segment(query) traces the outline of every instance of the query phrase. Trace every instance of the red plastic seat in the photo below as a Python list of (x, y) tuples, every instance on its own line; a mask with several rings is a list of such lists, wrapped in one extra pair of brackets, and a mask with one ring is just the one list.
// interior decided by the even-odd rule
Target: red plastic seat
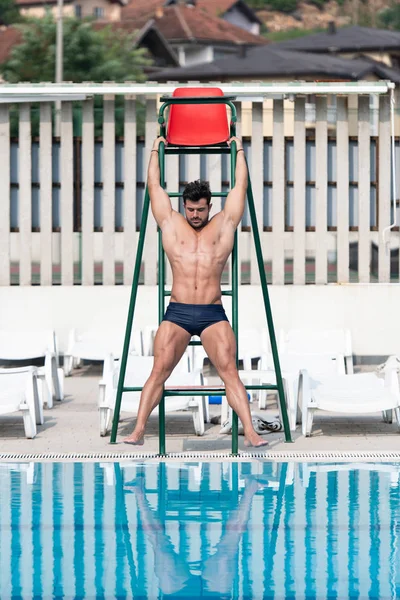
[[(204, 104), (170, 105), (167, 129), (167, 138), (168, 143), (178, 146), (200, 146), (220, 144), (227, 141), (230, 136), (226, 104), (223, 103), (219, 104)], [(176, 88), (173, 93), (173, 97), (211, 97), (224, 95), (221, 89), (217, 88)]]

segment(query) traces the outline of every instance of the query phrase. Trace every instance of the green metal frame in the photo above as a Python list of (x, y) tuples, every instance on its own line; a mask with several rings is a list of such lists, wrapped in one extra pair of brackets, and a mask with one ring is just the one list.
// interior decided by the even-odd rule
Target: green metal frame
[[(257, 260), (276, 377), (276, 385), (246, 385), (246, 390), (277, 390), (279, 399), (286, 442), (292, 442), (291, 437), (275, 333), (262, 252), (251, 183), (249, 175), (248, 180), (247, 197)], [(117, 432), (123, 392), (141, 392), (143, 387), (128, 387), (124, 386), (129, 348), (138, 288), (150, 202), (148, 187), (146, 186), (133, 280), (119, 376), (110, 443), (116, 443)], [(236, 155), (236, 144), (234, 141), (230, 146), (196, 147), (179, 147), (159, 145), (160, 184), (165, 189), (165, 154), (230, 154), (231, 168), (231, 185), (235, 185)], [(236, 109), (232, 101), (234, 97), (220, 96), (218, 97), (178, 97), (161, 97), (162, 105), (159, 111), (160, 136), (166, 137), (166, 127), (164, 115), (166, 108), (172, 104), (211, 104), (224, 103), (231, 108), (230, 136), (236, 135)], [(225, 388), (210, 388), (204, 387), (200, 389), (164, 389), (159, 407), (159, 455), (166, 456), (165, 435), (165, 396), (188, 396), (225, 395)], [(225, 296), (232, 296), (232, 327), (238, 346), (238, 254), (237, 231), (235, 233), (231, 265), (231, 276), (232, 288), (221, 293)], [(165, 309), (165, 298), (171, 295), (170, 291), (165, 290), (165, 253), (163, 248), (161, 231), (158, 229), (158, 319), (161, 324)], [(232, 455), (238, 455), (238, 415), (233, 411), (232, 430)], [(228, 192), (213, 192), (212, 197), (226, 197)], [(171, 192), (169, 197), (179, 197), (181, 193)], [(201, 342), (191, 341), (188, 345), (200, 345)], [(236, 363), (238, 366), (238, 352), (236, 353)]]

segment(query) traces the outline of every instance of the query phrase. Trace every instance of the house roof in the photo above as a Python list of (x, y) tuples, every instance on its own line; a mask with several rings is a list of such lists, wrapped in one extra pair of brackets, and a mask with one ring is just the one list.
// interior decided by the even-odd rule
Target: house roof
[[(57, 0), (15, 0), (15, 2), (18, 7), (33, 6), (42, 6), (44, 7), (48, 5), (52, 5), (57, 4)], [(69, 4), (74, 0), (65, 0), (65, 4)]]
[[(174, 5), (181, 7), (185, 5), (162, 0), (132, 0), (124, 7), (122, 19), (148, 19), (154, 17), (156, 13)], [(236, 5), (253, 21), (261, 24), (261, 22), (252, 9), (248, 6), (244, 0), (195, 0), (196, 4), (195, 11), (202, 11), (214, 17), (219, 18)]]
[[(219, 42), (233, 44), (261, 45), (268, 44), (266, 38), (251, 33), (220, 18), (213, 17), (205, 11), (201, 11), (194, 7), (174, 5), (162, 7), (162, 13), (154, 16), (154, 23), (166, 39), (170, 42)], [(135, 23), (136, 28), (143, 27), (148, 17), (143, 12), (141, 16), (132, 17), (131, 4), (122, 9), (121, 19), (125, 22), (129, 20)]]
[(400, 50), (400, 32), (355, 26), (336, 29), (332, 33), (328, 31), (310, 35), (295, 39), (274, 43), (282, 49), (297, 50), (315, 52), (342, 52), (367, 51)]
[[(21, 8), (26, 7), (32, 6), (45, 7), (49, 5), (56, 5), (58, 0), (15, 0), (16, 5)], [(126, 0), (109, 0), (110, 3), (118, 3), (122, 5), (126, 5)], [(63, 4), (71, 4), (75, 0), (63, 0)]]
[(150, 78), (159, 81), (175, 80), (184, 81), (193, 79), (200, 80), (210, 80), (215, 79), (222, 80), (236, 78), (283, 78), (288, 77), (297, 79), (306, 78), (322, 78), (332, 80), (359, 80), (369, 75), (373, 75), (382, 79), (389, 79), (396, 83), (400, 83), (400, 71), (386, 67), (381, 63), (363, 58), (350, 60), (338, 57), (286, 50), (282, 50), (276, 44), (263, 47), (249, 49), (244, 56), (234, 56), (190, 67), (184, 67), (164, 70)]
[(132, 21), (115, 21), (111, 22), (99, 21), (94, 22), (93, 25), (97, 30), (104, 27), (110, 27), (114, 30), (123, 30), (128, 33), (135, 33), (134, 39), (135, 47), (144, 46), (148, 48), (152, 54), (163, 58), (163, 62), (171, 66), (179, 66), (179, 60), (175, 52), (163, 35), (154, 23), (154, 19), (149, 19), (144, 26), (139, 29), (135, 28), (136, 23)]
[(155, 16), (156, 10), (161, 8), (163, 3), (162, 0), (133, 0), (130, 2), (121, 9), (121, 20), (137, 20), (142, 23)]
[(230, 10), (236, 7), (242, 10), (250, 20), (261, 25), (262, 21), (257, 16), (251, 7), (243, 0), (196, 0), (196, 7), (201, 10), (205, 10), (210, 14), (216, 17), (220, 17), (225, 14)]

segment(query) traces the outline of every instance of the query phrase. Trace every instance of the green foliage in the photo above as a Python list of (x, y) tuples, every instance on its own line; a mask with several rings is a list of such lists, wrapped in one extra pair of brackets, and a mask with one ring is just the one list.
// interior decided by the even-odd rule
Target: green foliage
[[(71, 81), (77, 83), (88, 81), (96, 82), (113, 81), (117, 82), (130, 81), (144, 82), (144, 67), (151, 64), (143, 49), (134, 49), (133, 36), (122, 31), (114, 31), (108, 26), (100, 30), (93, 29), (91, 20), (67, 18), (64, 21), (64, 81)], [(0, 68), (5, 81), (12, 83), (27, 81), (34, 83), (54, 81), (55, 73), (56, 38), (56, 24), (50, 13), (40, 19), (29, 19), (17, 26), (23, 33), (22, 43), (12, 49), (10, 57)], [(96, 96), (94, 102), (95, 136), (102, 136), (103, 109), (101, 96)], [(123, 97), (115, 97), (116, 136), (123, 135)], [(39, 135), (39, 106), (31, 104), (31, 117), (32, 135)], [(74, 135), (81, 135), (81, 108), (78, 102), (74, 102)], [(11, 131), (13, 136), (18, 136), (18, 109), (11, 109)], [(142, 133), (144, 126), (143, 114), (138, 112), (138, 134)]]
[(284, 31), (274, 32), (269, 32), (265, 37), (270, 40), (274, 42), (278, 42), (305, 37), (305, 36), (325, 31), (327, 30), (323, 28), (316, 28), (314, 29), (308, 29), (310, 30), (302, 29), (292, 29)]
[[(100, 30), (93, 29), (92, 21), (65, 17), (63, 26), (64, 34), (64, 69), (63, 80), (75, 82), (90, 81), (96, 82), (111, 81), (121, 82), (125, 80), (144, 81), (143, 68), (151, 63), (143, 49), (134, 49), (134, 35), (120, 30), (114, 32), (109, 25)], [(56, 24), (52, 15), (48, 13), (44, 18), (31, 18), (16, 26), (21, 30), (23, 38), (21, 44), (14, 47), (8, 60), (0, 66), (4, 78), (7, 82), (14, 83), (25, 81), (36, 82), (53, 81), (55, 76), (56, 34)]]
[(297, 9), (298, 0), (268, 0), (268, 4), (271, 9), (274, 10), (278, 10), (282, 12), (288, 13), (292, 12)]
[(21, 19), (18, 8), (16, 5), (15, 0), (0, 0), (0, 25), (9, 25), (17, 22)]
[(269, 9), (282, 12), (288, 13), (292, 12), (297, 8), (298, 0), (247, 0), (247, 4), (248, 4), (253, 8), (257, 10), (264, 9)]
[(326, 0), (310, 0), (310, 2), (319, 8), (323, 8), (324, 4), (328, 1)]
[(400, 30), (400, 4), (396, 4), (382, 12), (379, 16), (380, 23), (382, 27), (396, 30)]

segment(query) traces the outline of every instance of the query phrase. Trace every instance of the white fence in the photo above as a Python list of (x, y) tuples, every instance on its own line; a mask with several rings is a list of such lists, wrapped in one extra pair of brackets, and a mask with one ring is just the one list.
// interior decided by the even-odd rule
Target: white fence
[[(123, 139), (116, 138), (115, 96), (104, 86), (101, 140), (96, 139), (94, 100), (86, 95), (64, 98), (61, 105), (60, 139), (53, 138), (52, 109), (54, 97), (40, 98), (33, 87), (30, 96), (6, 97), (0, 93), (0, 285), (95, 285), (131, 284), (145, 182), (145, 172), (153, 139), (157, 136), (158, 91), (163, 92), (162, 86), (152, 86), (135, 95), (125, 94), (123, 112)], [(238, 96), (238, 133), (244, 137), (268, 278), (273, 284), (347, 282), (386, 282), (399, 280), (399, 227), (393, 228), (384, 241), (383, 231), (392, 223), (390, 96), (374, 96), (373, 111), (379, 101), (377, 127), (372, 125), (369, 90), (352, 98), (351, 112), (347, 95), (336, 96), (336, 123), (332, 124), (331, 95), (317, 95), (315, 105), (315, 124), (306, 122), (307, 89), (297, 91), (291, 103), (281, 95), (268, 100), (252, 91), (248, 85)], [(185, 182), (201, 177), (209, 179), (212, 190), (227, 189), (228, 170), (224, 156), (167, 156), (167, 190), (179, 191)], [(246, 214), (239, 235), (240, 283), (258, 284), (258, 276), (250, 229)], [(150, 214), (144, 253), (142, 283), (155, 284), (157, 269), (157, 243), (155, 222)], [(33, 124), (29, 100), (33, 103), (40, 99), (38, 139), (32, 141)], [(81, 136), (74, 136), (73, 102), (82, 102)], [(18, 104), (18, 140), (11, 140), (10, 108)], [(144, 136), (138, 138), (137, 99), (145, 102)], [(214, 211), (221, 209), (221, 200), (214, 199)], [(400, 166), (400, 151), (396, 148), (395, 163)], [(222, 281), (229, 283), (229, 264)], [(174, 208), (179, 209), (179, 199), (173, 199)], [(353, 103), (358, 97), (356, 114)]]

